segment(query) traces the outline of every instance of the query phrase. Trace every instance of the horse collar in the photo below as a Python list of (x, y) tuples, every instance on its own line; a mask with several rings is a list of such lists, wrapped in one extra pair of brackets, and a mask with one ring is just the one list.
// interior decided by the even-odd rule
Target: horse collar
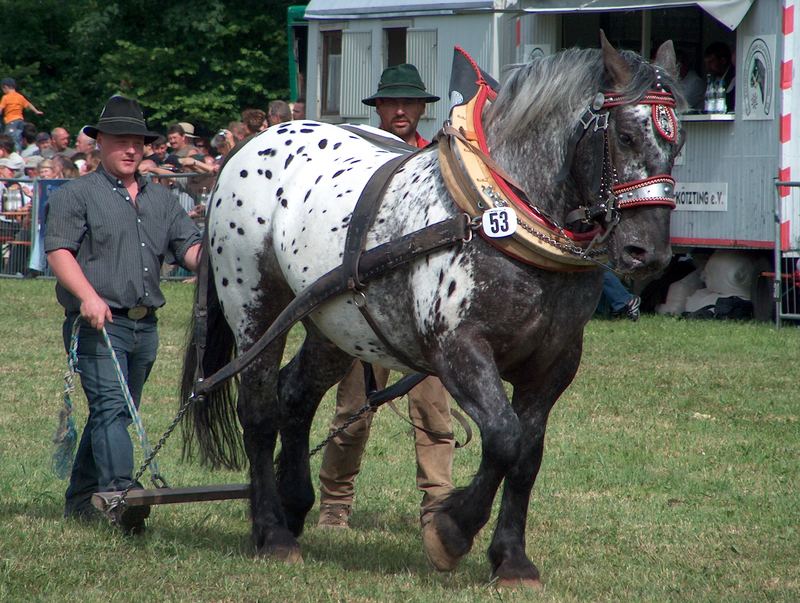
[[(438, 135), (440, 167), (447, 188), (457, 205), (475, 220), (490, 225), (502, 212), (507, 228), (492, 234), (485, 228), (477, 230), (487, 242), (519, 261), (553, 271), (572, 271), (585, 270), (605, 262), (605, 250), (591, 248), (592, 240), (601, 232), (598, 226), (588, 232), (572, 232), (534, 205), (519, 184), (491, 159), (482, 123), (484, 107), (496, 98), (496, 90), (469, 56), (457, 46), (454, 62), (454, 74), (462, 69), (464, 87), (454, 90), (450, 119)], [(488, 220), (483, 218), (490, 211)]]

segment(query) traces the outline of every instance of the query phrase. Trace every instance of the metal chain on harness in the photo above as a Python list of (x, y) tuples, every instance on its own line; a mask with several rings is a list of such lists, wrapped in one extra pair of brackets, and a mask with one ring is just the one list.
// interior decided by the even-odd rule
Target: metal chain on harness
[[(148, 456), (144, 459), (131, 484), (109, 503), (107, 511), (113, 518), (119, 518), (126, 505), (126, 498), (131, 490), (147, 469), (184, 416), (194, 402), (200, 400), (203, 396), (190, 395), (182, 404), (172, 422), (166, 430)], [(330, 441), (339, 435), (368, 412), (377, 412), (378, 405), (367, 403), (355, 413), (348, 418), (340, 427), (330, 431), (327, 437), (308, 454), (312, 457), (325, 447)]]
[(368, 403), (363, 406), (355, 413), (346, 419), (343, 424), (339, 427), (330, 431), (327, 437), (322, 442), (309, 452), (309, 457), (312, 457), (325, 447), (329, 442), (342, 433), (350, 426), (360, 419), (364, 415), (368, 412), (376, 412), (378, 407), (369, 403)]
[[(126, 499), (130, 491), (135, 485), (150, 465), (155, 463), (155, 457), (171, 435), (180, 422), (192, 403), (199, 398), (192, 395), (185, 401), (182, 404), (173, 420), (159, 440), (156, 445), (144, 459), (133, 479), (126, 489), (121, 492), (120, 495), (112, 499), (108, 507), (108, 511), (111, 516), (118, 519), (126, 505)], [(158, 477), (162, 486), (155, 482), (157, 475), (153, 475), (152, 480), (158, 488), (168, 487), (166, 483), (160, 475)]]

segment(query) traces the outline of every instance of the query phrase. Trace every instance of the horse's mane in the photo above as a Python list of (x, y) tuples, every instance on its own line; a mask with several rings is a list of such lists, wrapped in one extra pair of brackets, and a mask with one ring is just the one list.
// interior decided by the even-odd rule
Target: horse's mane
[[(508, 142), (518, 137), (529, 136), (533, 125), (546, 123), (557, 131), (571, 132), (571, 128), (596, 93), (607, 89), (602, 53), (599, 49), (581, 49), (573, 48), (549, 56), (536, 58), (525, 64), (510, 65), (507, 79), (504, 83), (488, 117), (491, 122), (498, 142)], [(631, 51), (619, 51), (623, 58), (630, 65), (632, 77), (629, 83), (623, 90), (615, 90), (634, 100), (643, 97), (646, 92), (656, 86), (656, 71), (655, 66), (643, 60), (641, 56)], [(663, 87), (680, 97), (676, 81), (663, 69), (659, 69)], [(680, 105), (683, 101), (682, 97), (677, 99)]]

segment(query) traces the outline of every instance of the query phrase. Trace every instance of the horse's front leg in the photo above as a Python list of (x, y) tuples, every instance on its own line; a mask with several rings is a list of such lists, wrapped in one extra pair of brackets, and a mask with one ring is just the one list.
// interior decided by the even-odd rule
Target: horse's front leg
[(426, 553), (437, 569), (447, 571), (454, 569), (459, 560), (469, 552), (475, 536), (489, 519), (492, 504), (499, 485), (509, 469), (516, 462), (520, 448), (520, 424), (505, 393), (491, 349), (486, 341), (470, 333), (461, 333), (457, 337), (454, 333), (442, 348), (447, 350), (447, 355), (441, 354), (433, 362), (438, 375), (458, 404), (475, 422), (480, 430), (482, 442), (482, 457), (478, 471), (468, 486), (454, 491), (444, 499), (430, 522), (423, 527), (423, 539)]
[(555, 356), (543, 367), (541, 362), (530, 361), (528, 365), (516, 371), (512, 381), (514, 387), (513, 406), (519, 417), (522, 433), (520, 453), (517, 461), (505, 477), (500, 512), (488, 554), (493, 574), (498, 580), (499, 585), (523, 585), (541, 587), (539, 571), (527, 556), (525, 546), (525, 532), (531, 492), (542, 461), (545, 433), (549, 412), (561, 394), (572, 381), (578, 369), (581, 353), (580, 343), (564, 353)]

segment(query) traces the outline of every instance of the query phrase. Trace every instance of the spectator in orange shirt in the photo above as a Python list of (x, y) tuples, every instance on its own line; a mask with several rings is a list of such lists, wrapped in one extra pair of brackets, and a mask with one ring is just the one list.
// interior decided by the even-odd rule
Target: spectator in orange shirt
[(0, 100), (0, 110), (3, 114), (3, 119), (5, 126), (5, 133), (12, 137), (17, 151), (21, 151), (21, 144), (22, 132), (24, 125), (23, 113), (24, 109), (29, 109), (38, 115), (44, 114), (27, 99), (16, 90), (16, 81), (12, 78), (3, 78), (0, 82), (3, 94)]

